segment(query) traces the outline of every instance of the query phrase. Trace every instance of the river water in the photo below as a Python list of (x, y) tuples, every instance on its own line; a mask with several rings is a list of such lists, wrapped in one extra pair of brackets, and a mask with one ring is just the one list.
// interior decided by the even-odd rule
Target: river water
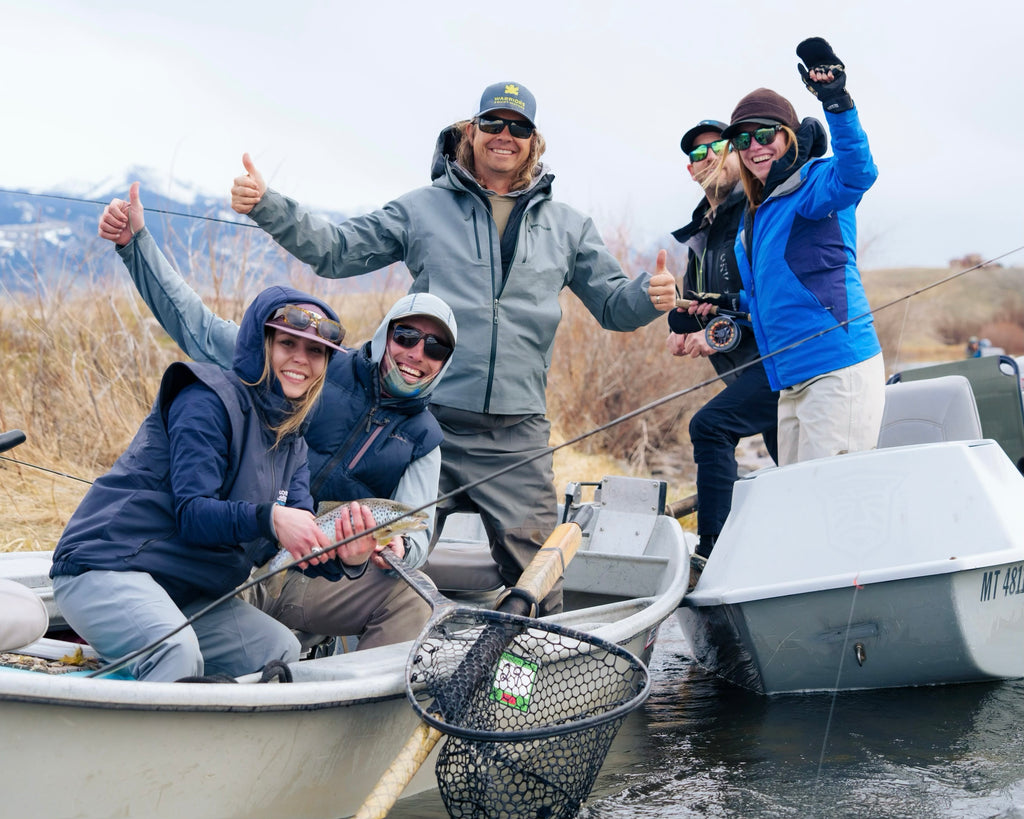
[[(1024, 819), (1024, 681), (854, 693), (764, 697), (747, 693), (706, 673), (688, 659), (686, 643), (673, 617), (663, 625), (651, 664), (652, 692), (648, 702), (624, 722), (579, 819), (642, 819), (646, 817), (718, 817), (722, 819), (757, 817), (892, 817), (918, 819), (935, 817)], [(443, 819), (448, 816), (436, 792), (402, 801), (390, 815), (393, 819)]]

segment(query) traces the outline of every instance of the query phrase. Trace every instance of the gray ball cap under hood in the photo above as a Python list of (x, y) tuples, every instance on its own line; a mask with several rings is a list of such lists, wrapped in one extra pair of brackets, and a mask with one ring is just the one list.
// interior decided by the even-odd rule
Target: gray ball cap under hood
[(387, 313), (375, 332), (371, 342), (371, 359), (379, 367), (386, 351), (389, 327), (397, 320), (414, 316), (428, 316), (440, 322), (447, 330), (455, 350), (444, 363), (438, 373), (417, 397), (421, 398), (430, 394), (443, 377), (457, 352), (457, 323), (453, 312), (445, 301), (431, 293), (410, 293), (398, 300)]

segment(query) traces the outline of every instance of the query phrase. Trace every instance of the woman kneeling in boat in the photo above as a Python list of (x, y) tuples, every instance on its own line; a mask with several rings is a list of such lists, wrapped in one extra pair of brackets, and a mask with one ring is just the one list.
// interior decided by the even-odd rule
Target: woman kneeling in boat
[[(309, 414), (319, 398), (329, 357), (339, 348), (343, 331), (335, 313), (323, 302), (289, 287), (270, 287), (255, 298), (241, 322), (231, 371), (210, 364), (174, 363), (165, 371), (154, 407), (129, 446), (109, 472), (97, 480), (71, 518), (55, 550), (51, 573), (55, 599), (69, 625), (109, 661), (146, 646), (178, 627), (189, 616), (246, 580), (254, 566), (265, 563), (282, 546), (297, 558), (331, 542), (314, 521), (303, 430)], [(289, 628), (235, 596), (127, 666), (138, 680), (164, 681), (213, 674), (236, 676), (257, 671), (272, 660), (297, 661), (301, 647)], [(370, 535), (301, 564), (305, 570), (335, 579), (358, 574), (377, 544)], [(354, 522), (342, 514), (335, 534), (339, 539), (374, 526), (369, 509), (352, 507)]]

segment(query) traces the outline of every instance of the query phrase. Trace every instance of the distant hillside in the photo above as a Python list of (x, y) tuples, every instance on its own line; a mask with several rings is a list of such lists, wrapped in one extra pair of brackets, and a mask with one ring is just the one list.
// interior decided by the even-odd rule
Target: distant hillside
[[(134, 167), (121, 179), (107, 179), (87, 190), (0, 191), (0, 285), (10, 291), (21, 292), (78, 286), (124, 274), (111, 244), (97, 237), (97, 223), (104, 206), (114, 197), (126, 198), (130, 180), (142, 182), (142, 200), (147, 212), (146, 225), (161, 248), (198, 288), (214, 286), (224, 277), (233, 281), (244, 271), (253, 272), (266, 281), (288, 280), (304, 267), (282, 251), (248, 219), (231, 211), (226, 197), (210, 197), (181, 186), (170, 195), (158, 193), (168, 185), (151, 181), (151, 172)], [(352, 292), (379, 288), (387, 274), (353, 280), (349, 287)], [(344, 213), (325, 211), (321, 214), (335, 222), (344, 219)]]
[(988, 266), (963, 272), (953, 268), (904, 268), (861, 271), (888, 362), (944, 359), (961, 357), (967, 338), (973, 335), (990, 340), (994, 346), (1002, 347), (1011, 355), (1024, 355), (1024, 265), (1015, 267)]

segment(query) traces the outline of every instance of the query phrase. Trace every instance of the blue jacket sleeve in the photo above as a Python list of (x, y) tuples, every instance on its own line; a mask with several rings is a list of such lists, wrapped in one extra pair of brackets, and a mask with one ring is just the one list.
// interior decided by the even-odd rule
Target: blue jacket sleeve
[(171, 265), (158, 247), (147, 229), (143, 228), (125, 246), (118, 246), (117, 251), (125, 265), (139, 293), (163, 328), (185, 353), (196, 362), (216, 364), (225, 369), (230, 369), (238, 330), (236, 323), (219, 318), (207, 308), (200, 297)]
[(228, 468), (230, 423), (224, 406), (213, 391), (201, 383), (193, 383), (186, 387), (176, 396), (169, 409), (167, 426), (170, 442), (170, 477), (178, 528), (184, 540), (197, 544), (239, 544), (254, 540), (267, 534), (261, 530), (257, 516), (257, 505), (250, 502), (221, 500), (216, 497), (223, 483)]
[(812, 192), (801, 208), (801, 215), (811, 219), (821, 219), (833, 211), (857, 205), (865, 192), (873, 185), (878, 175), (878, 170), (873, 160), (867, 137), (860, 124), (856, 108), (837, 114), (826, 114), (830, 132), (833, 154), (831, 158), (808, 165), (809, 172), (815, 174)]

